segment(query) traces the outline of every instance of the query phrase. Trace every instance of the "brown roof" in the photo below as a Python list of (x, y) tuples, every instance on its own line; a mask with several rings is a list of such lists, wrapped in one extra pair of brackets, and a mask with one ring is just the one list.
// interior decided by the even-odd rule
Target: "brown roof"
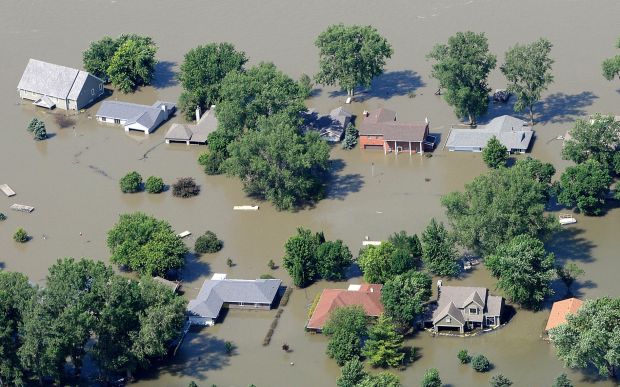
[(576, 313), (583, 303), (584, 302), (580, 300), (575, 298), (570, 298), (561, 301), (555, 302), (552, 307), (550, 315), (546, 326), (544, 331), (547, 331), (560, 325), (566, 323), (566, 315)]
[(382, 108), (368, 113), (368, 115), (359, 126), (359, 135), (383, 135), (385, 141), (404, 141), (419, 142), (424, 141), (428, 124), (424, 122), (416, 123), (404, 123), (396, 122), (396, 113), (387, 109)]
[(380, 299), (382, 285), (375, 284), (369, 285), (361, 285), (360, 290), (330, 289), (324, 289), (318, 303), (307, 325), (307, 329), (315, 329), (320, 330), (328, 319), (332, 311), (340, 307), (358, 305), (363, 307), (367, 315), (376, 317), (382, 314), (384, 309)]

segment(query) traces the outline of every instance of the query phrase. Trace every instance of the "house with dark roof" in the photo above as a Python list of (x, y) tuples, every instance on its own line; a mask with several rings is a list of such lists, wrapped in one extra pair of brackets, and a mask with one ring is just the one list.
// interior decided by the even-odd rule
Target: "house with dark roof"
[(358, 305), (362, 307), (368, 316), (373, 317), (377, 317), (383, 313), (384, 309), (381, 300), (381, 293), (382, 285), (378, 284), (361, 284), (363, 285), (351, 284), (348, 289), (324, 289), (314, 310), (306, 326), (307, 330), (317, 331), (321, 331), (324, 325), (327, 321), (334, 310), (341, 307)]
[(436, 307), (432, 312), (431, 320), (426, 322), (436, 331), (444, 330), (457, 331), (461, 333), (477, 328), (481, 329), (498, 327), (501, 323), (501, 319), (504, 302), (503, 297), (490, 295), (487, 288), (479, 287), (449, 286), (438, 286), (438, 298)]
[(480, 152), (485, 148), (489, 140), (494, 136), (507, 148), (510, 153), (525, 153), (529, 148), (534, 133), (531, 127), (524, 121), (508, 115), (504, 115), (493, 119), (486, 125), (478, 125), (475, 129), (469, 128), (461, 128), (453, 127), (450, 132), (446, 144), (449, 151), (457, 151)]
[(157, 101), (151, 106), (118, 101), (104, 101), (95, 116), (99, 122), (115, 124), (123, 126), (127, 133), (131, 130), (144, 132), (145, 134), (149, 134), (165, 121), (171, 117), (176, 107), (173, 103)]
[(314, 131), (318, 132), (321, 138), (329, 142), (337, 142), (342, 140), (347, 125), (352, 121), (353, 115), (341, 106), (330, 111), (329, 115), (320, 115), (312, 109), (310, 109), (302, 113), (303, 125), (303, 132)]
[(552, 329), (567, 322), (567, 317), (570, 313), (575, 315), (584, 302), (576, 298), (570, 298), (560, 301), (554, 302), (545, 328), (545, 333)]
[(385, 108), (381, 108), (370, 112), (365, 112), (363, 121), (358, 125), (359, 135), (359, 142), (361, 150), (377, 149), (382, 150), (386, 153), (391, 152), (397, 153), (405, 152), (410, 154), (417, 153), (421, 154), (428, 150), (432, 150), (434, 143), (429, 141), (429, 122), (426, 118), (424, 122), (414, 123), (397, 122), (396, 112)]
[(55, 107), (66, 110), (81, 110), (94, 102), (104, 94), (103, 81), (87, 72), (80, 70), (37, 60), (30, 59), (17, 87), (20, 98), (34, 101), (34, 105), (50, 109)]
[(173, 123), (165, 136), (165, 140), (166, 144), (177, 143), (184, 143), (188, 145), (193, 144), (204, 145), (207, 143), (208, 135), (217, 129), (218, 123), (215, 113), (214, 105), (204, 114), (200, 117), (200, 109), (197, 109), (196, 114), (197, 123), (193, 125), (187, 124)]
[(200, 325), (209, 326), (214, 325), (223, 308), (268, 310), (272, 308), (278, 294), (281, 284), (281, 280), (277, 279), (259, 279), (253, 280), (227, 279), (225, 274), (215, 273), (211, 279), (204, 282), (197, 297), (190, 301), (187, 308), (189, 323), (193, 325)]

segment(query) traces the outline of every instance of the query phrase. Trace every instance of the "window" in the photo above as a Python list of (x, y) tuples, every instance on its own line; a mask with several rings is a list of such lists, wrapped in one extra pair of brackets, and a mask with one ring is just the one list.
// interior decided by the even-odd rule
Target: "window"
[(120, 124), (120, 119), (114, 119), (114, 123), (116, 124)]
[(451, 319), (449, 316), (445, 318), (447, 319), (445, 320), (447, 323), (451, 323)]
[(95, 93), (94, 89), (95, 88), (91, 89), (91, 95), (93, 95), (93, 97)]
[(478, 313), (478, 309), (474, 307), (475, 308), (469, 308), (469, 313), (472, 314), (477, 315)]
[(103, 89), (103, 85), (101, 84), (99, 84), (99, 90), (101, 91)]

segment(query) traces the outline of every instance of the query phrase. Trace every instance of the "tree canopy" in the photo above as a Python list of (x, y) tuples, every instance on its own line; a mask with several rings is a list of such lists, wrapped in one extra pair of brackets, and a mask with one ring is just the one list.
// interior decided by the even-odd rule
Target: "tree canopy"
[(538, 309), (546, 297), (552, 295), (551, 281), (555, 278), (555, 256), (551, 253), (547, 253), (541, 241), (528, 235), (521, 235), (514, 238), (509, 242), (500, 245), (495, 253), (486, 257), (485, 263), (494, 277), (498, 278), (497, 287), (503, 290), (508, 299), (530, 309)]
[(402, 365), (405, 355), (402, 346), (404, 340), (403, 335), (399, 333), (391, 317), (382, 314), (378, 319), (376, 323), (371, 326), (368, 332), (368, 337), (365, 342), (362, 353), (367, 359), (370, 364), (375, 367), (397, 367)]
[(378, 246), (368, 246), (362, 249), (358, 257), (357, 262), (363, 273), (365, 280), (370, 283), (378, 283), (383, 284), (396, 275), (401, 274), (415, 267), (415, 260), (407, 250), (397, 248), (392, 242), (387, 241)]
[(358, 359), (360, 358), (355, 357), (345, 363), (341, 370), (341, 376), (337, 380), (337, 387), (355, 387), (368, 375), (364, 370), (363, 363)]
[(448, 231), (442, 223), (437, 223), (433, 217), (422, 235), (422, 258), (426, 269), (435, 275), (453, 277), (459, 274), (460, 266), (456, 259), (457, 257), (457, 251), (454, 238)]
[(483, 160), (488, 167), (494, 169), (498, 168), (505, 165), (508, 158), (508, 149), (498, 140), (496, 136), (493, 136), (488, 142), (482, 152), (482, 156)]
[(570, 138), (567, 138), (562, 149), (562, 155), (564, 159), (570, 160), (578, 164), (584, 163), (587, 159), (593, 159), (613, 170), (614, 157), (617, 153), (616, 148), (620, 140), (620, 122), (616, 121), (614, 116), (607, 116), (596, 113), (590, 120), (578, 119), (575, 123), (574, 127), (569, 131)]
[(128, 173), (120, 179), (119, 183), (121, 192), (126, 193), (135, 193), (141, 190), (142, 183), (143, 181), (141, 176), (137, 171), (133, 171)]
[(360, 356), (361, 352), (361, 339), (367, 335), (367, 317), (364, 310), (361, 306), (347, 306), (338, 308), (332, 311), (329, 318), (323, 327), (322, 332), (330, 338), (327, 348), (327, 353), (329, 357), (335, 359), (338, 364), (342, 365), (350, 360)]
[(430, 369), (426, 370), (423, 378), (421, 383), (421, 387), (440, 387), (442, 386), (442, 382), (438, 371), (435, 367)]
[(336, 24), (330, 26), (318, 36), (315, 44), (319, 51), (319, 71), (315, 78), (320, 84), (331, 85), (339, 84), (340, 88), (347, 91), (349, 95), (353, 95), (355, 86), (370, 87), (372, 79), (383, 73), (386, 60), (390, 58), (393, 53), (393, 49), (386, 39), (380, 35), (376, 28), (368, 26)]
[(487, 81), (488, 74), (496, 65), (496, 56), (489, 53), (487, 37), (483, 33), (477, 34), (470, 31), (465, 32), (458, 32), (449, 38), (447, 44), (437, 44), (428, 56), (437, 62), (433, 65), (431, 75), (439, 81), (440, 88), (445, 89), (443, 95), (447, 103), (455, 108), (455, 113), (459, 118), (468, 117), (470, 124), (476, 124), (476, 118), (488, 110), (488, 94), (490, 90)]
[(506, 52), (504, 64), (500, 66), (501, 71), (506, 77), (508, 81), (508, 91), (514, 94), (517, 99), (514, 105), (515, 112), (519, 112), (527, 108), (530, 116), (530, 122), (533, 126), (534, 120), (533, 106), (540, 99), (541, 95), (553, 81), (553, 77), (551, 73), (551, 67), (554, 62), (549, 55), (553, 46), (547, 39), (541, 38), (539, 40), (525, 45), (517, 44)]
[(426, 302), (429, 300), (432, 294), (432, 280), (427, 274), (420, 272), (410, 271), (406, 273), (398, 275), (386, 282), (382, 289), (381, 296), (381, 300), (385, 310), (385, 314), (393, 318), (400, 326), (401, 330), (405, 331), (409, 330), (415, 318), (424, 312)]
[(583, 163), (575, 166), (568, 167), (562, 175), (560, 179), (558, 202), (569, 207), (575, 207), (581, 212), (586, 215), (599, 215), (602, 211), (610, 186), (613, 181), (612, 177), (609, 175), (607, 167), (592, 158)]
[[(602, 71), (604, 78), (610, 81), (616, 77), (620, 77), (620, 54), (618, 54), (613, 57), (606, 59), (602, 62)], [(620, 40), (619, 38), (616, 44), (616, 48), (620, 49)]]
[(189, 250), (176, 234), (168, 222), (152, 217), (140, 212), (120, 215), (119, 220), (108, 233), (107, 244), (112, 254), (111, 262), (127, 267), (142, 274), (165, 276), (168, 270), (181, 268), (184, 264), (184, 256)]

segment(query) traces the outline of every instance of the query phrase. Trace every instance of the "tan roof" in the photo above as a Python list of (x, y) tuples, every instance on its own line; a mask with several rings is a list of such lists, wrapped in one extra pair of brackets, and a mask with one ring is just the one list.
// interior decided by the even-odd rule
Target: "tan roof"
[(560, 325), (566, 323), (566, 318), (568, 314), (575, 314), (584, 302), (576, 298), (570, 298), (560, 301), (556, 302), (553, 304), (547, 324), (545, 328), (545, 332)]
[(318, 303), (307, 325), (308, 329), (322, 329), (323, 325), (327, 322), (332, 311), (340, 307), (358, 305), (363, 307), (367, 315), (376, 317), (382, 314), (384, 309), (381, 300), (381, 291), (382, 285), (373, 284), (371, 285), (362, 285), (359, 290), (331, 289), (324, 289)]

